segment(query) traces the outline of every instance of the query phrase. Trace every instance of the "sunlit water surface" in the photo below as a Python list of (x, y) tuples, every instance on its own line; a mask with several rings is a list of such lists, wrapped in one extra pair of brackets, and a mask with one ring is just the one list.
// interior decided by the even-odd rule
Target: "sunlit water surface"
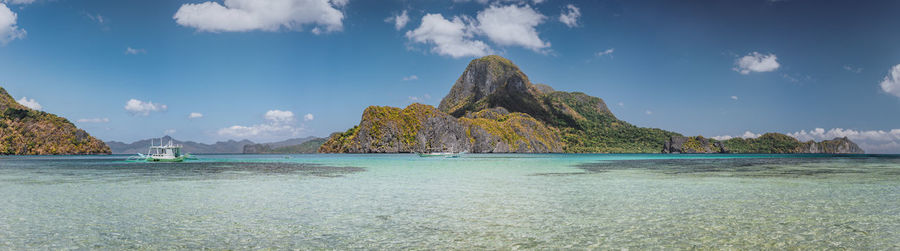
[(0, 157), (0, 249), (240, 249), (263, 248), (332, 249), (432, 249), (701, 248), (900, 249), (900, 156), (756, 155), (469, 155), (457, 159), (425, 158), (410, 155), (207, 155), (194, 162), (169, 164), (124, 162), (124, 156)]

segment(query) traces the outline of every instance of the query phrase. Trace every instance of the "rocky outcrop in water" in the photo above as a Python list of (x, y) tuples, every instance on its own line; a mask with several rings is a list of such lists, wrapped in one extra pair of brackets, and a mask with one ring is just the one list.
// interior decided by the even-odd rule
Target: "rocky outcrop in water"
[(101, 141), (91, 136), (83, 130), (79, 129), (67, 119), (45, 112), (31, 109), (20, 104), (0, 86), (0, 154), (7, 155), (44, 155), (97, 154), (110, 154), (110, 148)]
[(475, 153), (509, 152), (531, 153), (562, 152), (562, 144), (554, 131), (526, 114), (520, 113), (511, 113), (502, 108), (484, 110), (461, 118), (457, 118), (442, 112), (431, 106), (420, 104), (413, 104), (403, 109), (388, 107), (372, 106), (366, 109), (359, 125), (343, 133), (335, 133), (320, 147), (319, 152), (328, 153), (387, 153), (441, 151), (465, 151)]
[(664, 153), (816, 153), (839, 154), (862, 154), (865, 152), (854, 143), (845, 137), (831, 140), (826, 140), (819, 142), (812, 141), (802, 142), (790, 136), (778, 133), (767, 133), (755, 138), (734, 138), (722, 141), (707, 139), (701, 136), (691, 137), (673, 136), (666, 143), (661, 152)]
[(724, 145), (720, 142), (715, 142), (701, 136), (692, 137), (678, 136), (672, 136), (665, 144), (662, 153), (722, 153), (726, 152)]
[(856, 144), (850, 140), (846, 137), (841, 138), (835, 138), (831, 140), (824, 140), (820, 142), (808, 141), (810, 142), (805, 142), (802, 148), (802, 153), (816, 153), (839, 154), (863, 154), (866, 152)]

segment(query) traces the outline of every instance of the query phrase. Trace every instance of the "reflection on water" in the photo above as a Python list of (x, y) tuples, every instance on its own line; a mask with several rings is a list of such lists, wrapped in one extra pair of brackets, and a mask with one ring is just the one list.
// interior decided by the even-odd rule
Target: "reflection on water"
[(270, 155), (207, 156), (200, 161), (172, 164), (123, 162), (120, 156), (29, 157), (0, 159), (0, 249), (363, 249), (651, 249), (900, 249), (900, 164), (894, 156), (819, 157), (723, 155), (473, 155), (457, 159), (418, 158), (412, 155), (296, 155), (289, 159)]

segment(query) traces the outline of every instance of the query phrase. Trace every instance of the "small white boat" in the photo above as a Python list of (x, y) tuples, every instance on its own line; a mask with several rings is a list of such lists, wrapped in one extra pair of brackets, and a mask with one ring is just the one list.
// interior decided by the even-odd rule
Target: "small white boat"
[(416, 154), (420, 157), (436, 157), (455, 158), (459, 158), (464, 152), (446, 151), (438, 152), (434, 152), (428, 151), (430, 152), (417, 152)]
[(142, 154), (138, 153), (138, 156), (130, 157), (126, 160), (131, 161), (164, 162), (181, 162), (191, 157), (189, 154), (182, 154), (181, 151), (184, 145), (176, 144), (170, 140), (167, 145), (162, 145), (162, 139), (159, 145), (153, 145), (153, 141), (151, 141), (151, 145), (147, 155)]

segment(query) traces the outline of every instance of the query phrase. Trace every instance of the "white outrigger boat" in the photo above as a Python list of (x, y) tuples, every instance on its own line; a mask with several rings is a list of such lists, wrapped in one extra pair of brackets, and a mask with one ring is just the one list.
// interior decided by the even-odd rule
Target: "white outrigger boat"
[(170, 140), (168, 144), (162, 146), (162, 138), (160, 141), (160, 145), (153, 145), (153, 141), (151, 139), (151, 145), (147, 155), (142, 154), (138, 152), (138, 156), (133, 156), (128, 158), (127, 161), (136, 161), (159, 162), (181, 162), (185, 160), (190, 158), (190, 154), (182, 154), (181, 151), (184, 145), (176, 144)]
[(448, 152), (417, 152), (416, 154), (420, 157), (437, 157), (454, 158), (458, 158), (466, 152), (456, 152), (450, 151)]

